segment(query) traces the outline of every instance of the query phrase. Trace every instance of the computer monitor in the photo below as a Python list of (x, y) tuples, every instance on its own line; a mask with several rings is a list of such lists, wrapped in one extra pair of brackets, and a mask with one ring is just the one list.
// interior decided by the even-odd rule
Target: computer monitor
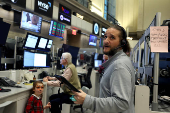
[(99, 47), (103, 47), (103, 38), (100, 38)]
[(50, 49), (52, 45), (53, 41), (54, 40), (49, 39), (47, 45), (47, 49)]
[(95, 53), (94, 59), (97, 60), (98, 58), (98, 53)]
[(103, 54), (99, 54), (97, 59), (99, 60), (103, 60)]
[(102, 65), (102, 60), (95, 60), (94, 65), (95, 68), (99, 68), (99, 65)]
[(32, 49), (34, 49), (35, 50), (37, 46), (38, 42), (39, 36), (29, 33), (27, 33), (24, 44), (23, 43), (23, 48)]
[(24, 68), (31, 67), (50, 67), (50, 55), (48, 54), (39, 53), (35, 53), (28, 51), (24, 50), (23, 65)]
[(97, 46), (97, 37), (93, 35), (90, 35), (89, 41), (89, 45), (93, 46)]
[(20, 28), (31, 31), (39, 33), (41, 32), (42, 19), (43, 18), (32, 13), (24, 11), (22, 11), (21, 21)]
[(64, 35), (65, 25), (60, 23), (53, 20), (51, 20), (50, 28), (49, 31), (49, 35), (52, 36), (57, 36), (55, 37), (63, 38)]
[(40, 49), (45, 49), (47, 44), (48, 39), (44, 38), (45, 37), (40, 37), (38, 45), (39, 50)]
[(65, 44), (63, 44), (62, 47), (64, 51), (65, 52), (69, 52), (72, 56), (72, 63), (76, 66), (77, 63), (75, 62), (77, 62), (77, 58), (79, 50), (79, 47), (76, 47)]

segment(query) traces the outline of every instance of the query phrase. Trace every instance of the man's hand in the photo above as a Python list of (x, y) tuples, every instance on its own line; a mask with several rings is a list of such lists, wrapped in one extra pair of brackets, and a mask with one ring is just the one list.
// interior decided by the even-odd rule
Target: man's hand
[(44, 82), (48, 82), (48, 78), (46, 77), (44, 77), (43, 80)]
[(73, 97), (77, 100), (73, 103), (78, 104), (83, 104), (86, 96), (88, 94), (85, 93), (81, 90), (79, 90), (80, 92), (71, 91), (73, 92), (75, 96)]

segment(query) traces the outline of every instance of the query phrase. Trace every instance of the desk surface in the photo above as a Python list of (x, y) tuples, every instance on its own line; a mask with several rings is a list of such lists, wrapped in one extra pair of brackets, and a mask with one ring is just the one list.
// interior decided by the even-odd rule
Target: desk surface
[(8, 87), (3, 87), (1, 88), (7, 89), (11, 89), (11, 91), (7, 92), (0, 92), (0, 99), (2, 99), (9, 96), (16, 95), (18, 93), (19, 93), (32, 89), (33, 86), (31, 85), (27, 85), (21, 84), (19, 85), (23, 87), (22, 88)]

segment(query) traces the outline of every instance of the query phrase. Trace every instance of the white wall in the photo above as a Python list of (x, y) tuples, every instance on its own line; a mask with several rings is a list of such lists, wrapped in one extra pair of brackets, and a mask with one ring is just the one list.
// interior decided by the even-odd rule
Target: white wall
[[(96, 8), (100, 11), (101, 11), (102, 15), (99, 16), (104, 17), (104, 0), (91, 0), (92, 2), (92, 6), (94, 6)], [(96, 13), (95, 11), (94, 13)]]
[(122, 26), (126, 29), (128, 26), (129, 28), (129, 32), (136, 32), (137, 28), (138, 8), (138, 0), (117, 0), (116, 3), (116, 17), (115, 17), (121, 25)]
[(155, 16), (157, 12), (161, 12), (161, 25), (163, 21), (163, 20), (168, 19), (170, 18), (170, 12), (169, 14), (170, 9), (169, 4), (170, 4), (170, 0), (117, 0), (116, 3), (116, 18), (122, 26), (126, 29), (128, 26), (129, 28), (129, 32), (133, 32), (146, 30), (152, 21)]
[(170, 0), (144, 0), (144, 16), (143, 20), (144, 22), (144, 27), (143, 25), (144, 31), (149, 26), (155, 16), (157, 12), (161, 12), (161, 25), (163, 21), (163, 20), (168, 19), (170, 19)]

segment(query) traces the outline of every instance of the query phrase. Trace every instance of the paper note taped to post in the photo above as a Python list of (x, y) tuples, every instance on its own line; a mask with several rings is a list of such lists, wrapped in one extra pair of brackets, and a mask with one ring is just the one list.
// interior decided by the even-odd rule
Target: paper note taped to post
[(151, 52), (168, 52), (168, 26), (151, 26), (150, 29), (150, 40), (151, 48)]

